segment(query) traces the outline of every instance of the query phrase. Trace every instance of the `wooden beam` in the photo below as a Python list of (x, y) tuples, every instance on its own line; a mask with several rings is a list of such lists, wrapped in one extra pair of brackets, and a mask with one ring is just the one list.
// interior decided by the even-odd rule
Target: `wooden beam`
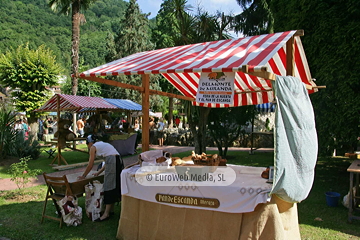
[[(88, 164), (88, 162), (81, 162), (83, 163), (78, 163), (66, 165), (57, 166), (51, 167), (55, 170), (65, 170), (69, 169), (74, 168), (85, 166), (89, 165)], [(102, 160), (96, 160), (95, 159), (94, 164), (98, 164), (104, 161), (104, 159), (100, 159)]]
[(82, 77), (80, 78), (85, 79), (87, 80), (96, 82), (113, 86), (129, 89), (135, 90), (141, 92), (145, 91), (144, 90), (144, 87), (141, 87), (133, 85), (123, 83), (112, 80), (105, 79), (97, 77)]
[[(144, 90), (144, 87), (141, 87), (128, 84), (122, 83), (112, 80), (105, 79), (97, 77), (82, 77), (80, 78), (84, 79), (100, 83), (118, 87), (135, 90), (141, 92), (141, 94)], [(190, 101), (194, 101), (196, 100), (195, 98), (187, 97), (186, 96), (169, 93), (164, 92), (155, 90), (149, 89), (149, 94), (154, 95), (159, 95), (181, 99)]]
[(320, 89), (324, 89), (327, 87), (325, 86), (314, 86), (306, 84), (306, 89), (311, 90), (315, 88)]
[(194, 98), (181, 95), (174, 94), (170, 93), (163, 92), (156, 90), (154, 90), (150, 89), (149, 91), (151, 95), (160, 95), (164, 96), (169, 97), (180, 99), (191, 101), (195, 101), (196, 99)]
[(273, 73), (269, 72), (249, 72), (246, 74), (252, 75), (266, 79), (275, 81), (276, 77), (277, 76)]
[(262, 90), (248, 91), (235, 91), (235, 94), (244, 94), (248, 93), (261, 92), (266, 92), (274, 90), (272, 89), (268, 89), (266, 90)]
[(143, 74), (142, 77), (142, 87), (144, 90), (142, 93), (142, 111), (143, 115), (142, 122), (142, 152), (148, 151), (149, 149), (149, 107), (150, 103), (149, 105), (150, 79), (149, 74)]
[(286, 75), (289, 76), (294, 76), (294, 37), (292, 37), (287, 41), (286, 46)]
[(304, 36), (304, 30), (300, 29), (302, 30), (297, 30), (294, 35), (295, 36)]

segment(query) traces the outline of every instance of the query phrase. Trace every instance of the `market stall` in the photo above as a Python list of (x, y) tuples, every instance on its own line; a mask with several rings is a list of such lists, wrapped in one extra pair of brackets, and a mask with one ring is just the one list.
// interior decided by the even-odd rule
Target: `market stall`
[[(149, 117), (149, 95), (154, 94), (188, 100), (197, 106), (218, 108), (223, 107), (233, 107), (266, 103), (272, 102), (275, 98), (274, 87), (279, 91), (275, 94), (281, 93), (287, 87), (282, 87), (287, 81), (294, 86), (294, 92), (300, 92), (310, 113), (312, 108), (309, 104), (308, 94), (316, 92), (318, 88), (312, 79), (300, 38), (303, 34), (302, 30), (285, 32), (187, 45), (138, 53), (114, 61), (76, 75), (81, 78), (114, 86), (136, 90), (142, 93), (142, 109), (145, 120)], [(256, 206), (251, 212), (231, 212), (210, 210), (205, 208), (195, 209), (184, 207), (179, 208), (176, 204), (150, 201), (155, 198), (154, 194), (143, 191), (147, 199), (130, 195), (138, 188), (127, 182), (129, 193), (124, 193), (122, 205), (122, 210), (117, 237), (121, 239), (155, 239), (166, 238), (187, 239), (194, 234), (202, 239), (215, 238), (221, 238), (225, 228), (235, 230), (234, 239), (245, 239), (254, 238), (269, 239), (266, 233), (271, 232), (270, 239), (289, 239), (288, 235), (291, 231), (291, 239), (300, 239), (297, 221), (296, 202), (308, 194), (310, 183), (313, 176), (314, 154), (317, 150), (314, 141), (317, 137), (311, 132), (305, 139), (301, 139), (299, 154), (304, 148), (304, 140), (309, 142), (312, 148), (307, 155), (311, 159), (298, 168), (305, 168), (306, 189), (299, 189), (300, 196), (295, 196), (293, 201), (285, 202), (277, 197), (289, 197), (278, 192), (274, 192), (274, 188), (287, 184), (295, 189), (302, 187), (300, 175), (292, 178), (289, 174), (285, 174), (284, 182), (278, 183), (278, 174), (283, 174), (283, 169), (276, 168), (275, 180), (270, 193), (271, 201), (255, 202), (249, 201)], [(166, 93), (150, 89), (149, 74), (162, 74), (182, 95)], [(102, 78), (104, 76), (139, 74), (142, 76), (142, 86), (135, 86)], [(142, 151), (149, 151), (149, 126), (143, 123)], [(283, 152), (288, 158), (292, 149), (287, 149), (287, 142), (293, 144), (290, 139), (285, 137), (277, 151)], [(241, 205), (245, 203), (240, 195), (236, 199), (228, 200), (219, 200), (221, 206), (231, 203)], [(209, 192), (213, 192), (212, 197), (217, 198), (221, 197), (214, 187), (208, 187)], [(193, 197), (194, 192), (181, 192), (181, 197)], [(228, 219), (238, 219), (233, 226)], [(280, 76), (295, 76), (285, 79)], [(149, 216), (153, 218), (149, 221), (144, 219)], [(310, 122), (312, 132), (314, 124)], [(295, 107), (288, 112), (293, 113)], [(294, 122), (299, 119), (295, 115)], [(309, 119), (314, 115), (308, 114)], [(260, 194), (255, 191), (254, 195)]]
[(51, 164), (57, 161), (57, 165), (61, 165), (61, 162), (68, 164), (61, 153), (61, 149), (68, 146), (68, 143), (72, 142), (72, 149), (76, 151), (76, 141), (85, 141), (85, 138), (78, 138), (69, 128), (73, 121), (69, 119), (61, 119), (60, 112), (69, 112), (78, 114), (90, 113), (94, 114), (90, 117), (89, 126), (91, 131), (86, 134), (101, 132), (109, 138), (121, 138), (129, 146), (135, 146), (136, 138), (131, 137), (132, 133), (127, 132), (122, 134), (119, 129), (114, 129), (106, 127), (103, 123), (103, 119), (109, 116), (105, 113), (123, 111), (129, 116), (133, 111), (141, 111), (141, 105), (138, 104), (129, 100), (117, 99), (105, 99), (97, 97), (77, 96), (61, 94), (56, 94), (47, 101), (38, 111), (47, 112), (57, 112), (58, 126), (58, 134), (55, 133), (52, 141), (57, 141), (57, 153)]

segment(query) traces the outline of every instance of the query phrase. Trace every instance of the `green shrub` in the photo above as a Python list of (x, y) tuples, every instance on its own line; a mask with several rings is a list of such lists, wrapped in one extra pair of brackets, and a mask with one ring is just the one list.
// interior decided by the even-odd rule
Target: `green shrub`
[(29, 168), (27, 162), (32, 158), (26, 157), (20, 159), (20, 162), (11, 164), (8, 171), (11, 176), (11, 181), (14, 181), (20, 190), (24, 188), (27, 183), (30, 182), (30, 178), (34, 178), (42, 172), (40, 169), (33, 169), (33, 170)]
[(20, 158), (26, 157), (30, 157), (32, 159), (37, 159), (40, 155), (41, 151), (39, 142), (35, 140), (34, 141), (34, 136), (30, 137), (27, 139), (25, 139), (23, 134), (19, 133), (16, 137), (16, 147), (14, 147), (11, 154)]
[(4, 105), (1, 105), (0, 108), (0, 160), (2, 160), (7, 157), (5, 156), (11, 155), (11, 151), (17, 146), (15, 144), (17, 133), (14, 129), (15, 117), (16, 116), (14, 112), (13, 112)]

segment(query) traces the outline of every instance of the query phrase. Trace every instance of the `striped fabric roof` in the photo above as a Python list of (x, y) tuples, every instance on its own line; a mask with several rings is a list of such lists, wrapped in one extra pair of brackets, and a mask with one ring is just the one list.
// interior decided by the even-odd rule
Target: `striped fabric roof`
[[(235, 92), (233, 105), (225, 104), (211, 104), (195, 103), (195, 105), (210, 107), (223, 107), (253, 105), (270, 102), (274, 99), (270, 81), (251, 75), (239, 71), (242, 65), (248, 65), (252, 67), (260, 67), (265, 66), (269, 72), (279, 75), (286, 75), (286, 43), (297, 31), (290, 31), (284, 32), (217, 41), (194, 44), (137, 53), (126, 57), (89, 70), (79, 74), (79, 77), (102, 76), (141, 74), (161, 74), (184, 95), (188, 97), (195, 98), (199, 84), (200, 72), (236, 72), (235, 77)], [(300, 37), (295, 36), (295, 49), (294, 56), (295, 64), (294, 68), (295, 76), (299, 78), (304, 83), (315, 86), (312, 80)], [(309, 93), (314, 92), (312, 89)]]
[(88, 111), (93, 111), (96, 109), (117, 109), (117, 107), (113, 105), (101, 98), (97, 97), (76, 96), (70, 95), (60, 94), (56, 94), (45, 103), (38, 111), (49, 111), (49, 112), (58, 110), (57, 109), (57, 96), (61, 97), (60, 98), (60, 111), (69, 111), (80, 112), (85, 110)]
[(130, 100), (124, 99), (114, 99), (104, 98), (104, 100), (120, 109), (136, 111), (141, 111), (143, 106)]

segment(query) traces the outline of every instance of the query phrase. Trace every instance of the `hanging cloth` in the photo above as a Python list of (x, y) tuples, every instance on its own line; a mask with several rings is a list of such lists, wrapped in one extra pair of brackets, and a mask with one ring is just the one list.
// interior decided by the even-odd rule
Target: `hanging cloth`
[(277, 102), (275, 117), (275, 129), (274, 136), (275, 140), (274, 153), (274, 179), (272, 190), (270, 194), (275, 194), (286, 202), (300, 202), (307, 197), (312, 187), (314, 178), (314, 171), (317, 159), (318, 147), (317, 136), (313, 108), (308, 93), (304, 84), (297, 78), (289, 76), (285, 77), (281, 76), (277, 76), (274, 86)]

